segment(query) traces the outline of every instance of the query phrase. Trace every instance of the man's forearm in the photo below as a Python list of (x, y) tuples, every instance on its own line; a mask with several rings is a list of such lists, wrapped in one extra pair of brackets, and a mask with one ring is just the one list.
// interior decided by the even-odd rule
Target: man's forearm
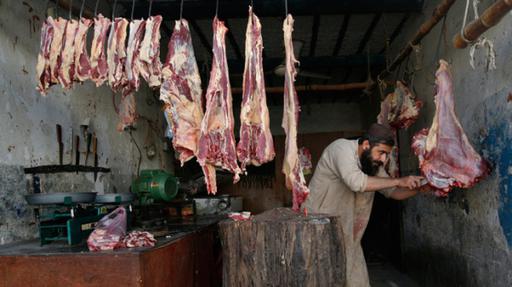
[(373, 192), (384, 189), (396, 187), (399, 185), (399, 179), (397, 178), (388, 178), (382, 177), (368, 176), (367, 181), (367, 183), (365, 191), (368, 192)]
[(405, 188), (398, 188), (397, 190), (391, 193), (390, 197), (395, 200), (404, 200), (414, 196), (418, 194), (418, 190), (412, 190)]

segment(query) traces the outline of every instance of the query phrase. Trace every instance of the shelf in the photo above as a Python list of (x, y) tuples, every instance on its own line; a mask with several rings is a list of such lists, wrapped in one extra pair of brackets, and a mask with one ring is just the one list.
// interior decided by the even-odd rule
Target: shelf
[(25, 174), (47, 174), (54, 173), (77, 172), (90, 172), (97, 173), (99, 172), (106, 173), (110, 172), (110, 168), (100, 167), (87, 166), (79, 165), (80, 166), (72, 165), (45, 165), (41, 166), (31, 167), (24, 169)]

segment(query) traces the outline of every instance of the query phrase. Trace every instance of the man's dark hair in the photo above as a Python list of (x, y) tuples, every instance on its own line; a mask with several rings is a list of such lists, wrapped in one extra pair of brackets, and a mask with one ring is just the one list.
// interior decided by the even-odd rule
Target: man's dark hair
[(370, 141), (369, 142), (371, 147), (375, 146), (377, 144), (384, 144), (390, 146), (395, 146), (395, 138), (394, 134), (390, 128), (386, 126), (380, 124), (374, 123), (370, 127), (366, 133), (360, 138), (359, 137), (358, 143), (361, 144), (366, 140)]

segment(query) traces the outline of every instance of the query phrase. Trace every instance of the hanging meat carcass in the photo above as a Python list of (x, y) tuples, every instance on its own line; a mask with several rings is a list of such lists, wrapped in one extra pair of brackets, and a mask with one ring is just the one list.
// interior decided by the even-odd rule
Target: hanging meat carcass
[(40, 49), (36, 69), (36, 74), (38, 78), (37, 90), (42, 94), (45, 95), (48, 88), (50, 87), (51, 83), (50, 55), (51, 45), (54, 35), (54, 21), (52, 17), (48, 17), (43, 23), (41, 31)]
[(407, 129), (416, 121), (419, 116), (419, 111), (423, 104), (422, 102), (415, 97), (407, 86), (402, 81), (397, 81), (394, 92), (389, 94), (381, 103), (381, 110), (377, 118), (378, 123), (392, 128), (395, 134), (395, 141), (396, 145), (393, 147), (388, 164), (386, 167), (388, 174), (393, 177), (399, 177), (399, 163), (398, 138), (397, 134), (399, 129)]
[(242, 170), (245, 171), (246, 165), (251, 164), (257, 166), (273, 160), (275, 156), (272, 135), (270, 130), (269, 115), (266, 99), (262, 54), (263, 48), (263, 43), (261, 33), (261, 25), (259, 19), (252, 11), (252, 6), (249, 9), (249, 19), (246, 32), (245, 61), (245, 66), (243, 80), (243, 97), (240, 117), (241, 121), (240, 134), (240, 140), (237, 147), (237, 155), (240, 162)]
[(293, 210), (298, 211), (302, 203), (306, 200), (309, 190), (306, 184), (299, 158), (299, 153), (297, 143), (297, 131), (300, 111), (299, 100), (294, 86), (295, 78), (297, 72), (295, 66), (298, 62), (295, 57), (293, 49), (292, 36), (294, 20), (290, 13), (283, 22), (286, 64), (284, 94), (284, 107), (282, 125), (286, 134), (284, 162), (282, 170), (285, 176), (286, 187), (292, 191), (293, 201)]
[(127, 55), (125, 41), (126, 41), (128, 21), (123, 18), (116, 18), (112, 24), (108, 42), (107, 54), (108, 74), (109, 84), (113, 91), (118, 91), (126, 85), (127, 81), (125, 69), (125, 64)]
[(144, 36), (145, 28), (145, 20), (133, 20), (129, 26), (129, 36), (128, 40), (127, 53), (126, 64), (125, 68), (127, 80), (127, 88), (133, 91), (138, 91), (140, 84), (140, 76), (139, 57), (141, 42)]
[(412, 125), (416, 121), (419, 116), (419, 111), (422, 106), (422, 102), (415, 97), (407, 86), (402, 81), (397, 81), (394, 92), (389, 94), (388, 95), (381, 104), (381, 112), (378, 117), (378, 123), (390, 126), (395, 129), (406, 129)]
[(192, 40), (188, 22), (183, 19), (175, 22), (174, 30), (168, 45), (168, 54), (162, 70), (162, 78), (163, 80), (160, 91), (160, 98), (166, 105), (165, 114), (169, 121), (173, 136), (172, 142), (175, 151), (179, 153), (179, 158), (182, 165), (196, 155), (199, 136), (203, 117), (201, 80), (192, 44)]
[(227, 29), (222, 21), (215, 17), (213, 23), (213, 53), (212, 68), (210, 76), (210, 80), (206, 94), (206, 111), (201, 126), (197, 158), (205, 174), (205, 178), (208, 192), (215, 195), (217, 189), (215, 181), (215, 166), (231, 171), (234, 175), (234, 183), (238, 182), (241, 171), (238, 165), (234, 137), (234, 120), (232, 108), (232, 99), (226, 55), (225, 36)]
[(145, 28), (145, 34), (140, 47), (139, 61), (140, 67), (140, 73), (151, 88), (159, 87), (161, 83), (161, 73), (162, 65), (160, 61), (160, 28), (162, 21), (162, 16), (152, 16), (146, 21)]
[(122, 131), (129, 127), (133, 126), (137, 119), (136, 104), (135, 96), (133, 91), (126, 89), (123, 92), (118, 111), (119, 121), (117, 127), (117, 131)]
[(105, 50), (105, 45), (107, 38), (107, 34), (110, 28), (111, 24), (110, 19), (104, 17), (100, 13), (94, 20), (94, 34), (92, 42), (90, 60), (90, 67), (91, 65), (90, 76), (91, 80), (95, 83), (97, 87), (103, 84), (107, 80), (108, 76), (108, 65)]
[(439, 196), (446, 196), (450, 191), (452, 187), (470, 188), (490, 173), (490, 166), (488, 162), (481, 157), (474, 149), (468, 139), (455, 113), (452, 77), (447, 61), (440, 60), (440, 66), (436, 73), (436, 93), (435, 97), (436, 111), (430, 129), (423, 129), (414, 136), (412, 147), (419, 159), (420, 167), (422, 173), (428, 181), (430, 185), (438, 190), (436, 194)]
[(87, 51), (87, 33), (93, 21), (85, 18), (80, 18), (77, 30), (75, 37), (74, 46), (75, 52), (74, 61), (75, 69), (74, 80), (78, 82), (84, 82), (90, 78), (90, 74), (91, 68)]
[(59, 84), (58, 76), (59, 78), (59, 72), (58, 68), (62, 62), (61, 53), (65, 33), (68, 20), (62, 18), (58, 18), (53, 21), (53, 38), (50, 47), (50, 54), (49, 58), (50, 64), (51, 84)]
[(60, 83), (64, 89), (70, 89), (72, 86), (75, 74), (75, 40), (79, 23), (80, 22), (72, 19), (67, 22), (64, 34), (62, 48), (60, 51), (60, 60), (57, 65), (58, 73), (58, 79)]

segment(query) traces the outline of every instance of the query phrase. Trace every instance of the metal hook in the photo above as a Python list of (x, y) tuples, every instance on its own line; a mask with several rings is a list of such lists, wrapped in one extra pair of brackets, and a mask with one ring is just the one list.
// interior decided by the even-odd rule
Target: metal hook
[(69, 5), (69, 20), (73, 19), (72, 18), (72, 14), (73, 0), (70, 0)]
[(219, 4), (219, 0), (216, 0), (216, 6), (215, 17), (218, 18), (218, 14)]
[(82, 0), (82, 3), (79, 15), (79, 19), (83, 18), (82, 17), (83, 12), (85, 5), (86, 0)]
[(132, 22), (133, 20), (134, 12), (135, 0), (133, 0), (132, 3), (131, 18)]
[(97, 13), (99, 2), (99, 0), (96, 0), (95, 8), (94, 13), (94, 17), (98, 16), (97, 15)]
[(183, 8), (184, 0), (181, 0), (180, 9), (180, 21), (182, 18)]
[(114, 26), (115, 12), (117, 4), (117, 0), (114, 0), (114, 2), (112, 10), (112, 26)]
[(148, 1), (150, 2), (149, 4), (148, 19), (151, 15), (151, 13), (153, 0)]
[(49, 0), (46, 0), (45, 11), (45, 17), (48, 18), (48, 14), (49, 4)]
[(285, 17), (289, 16), (288, 15), (288, 2), (289, 1), (285, 0)]

